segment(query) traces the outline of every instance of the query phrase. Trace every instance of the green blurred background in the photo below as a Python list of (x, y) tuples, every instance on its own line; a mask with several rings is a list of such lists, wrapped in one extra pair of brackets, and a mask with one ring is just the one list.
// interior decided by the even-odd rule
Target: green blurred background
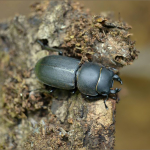
[[(150, 53), (150, 49), (149, 51), (150, 45), (150, 1), (134, 1), (136, 0), (128, 1), (122, 1), (124, 0), (117, 1), (109, 0), (111, 1), (91, 0), (79, 0), (86, 7), (90, 9), (93, 14), (98, 14), (103, 11), (113, 11), (116, 19), (120, 18), (119, 17), (119, 12), (122, 19), (130, 24), (134, 28), (129, 32), (133, 33), (132, 39), (136, 41), (136, 48), (140, 51), (139, 58), (130, 66), (125, 67), (120, 71), (120, 75), (123, 81), (122, 91), (120, 93), (121, 102), (117, 105), (116, 122), (116, 143), (115, 150), (124, 149), (150, 149), (150, 104), (150, 59), (149, 61)], [(0, 0), (0, 19), (1, 21), (12, 17), (16, 14), (20, 14), (27, 15), (30, 11), (30, 4), (37, 1), (25, 0)]]

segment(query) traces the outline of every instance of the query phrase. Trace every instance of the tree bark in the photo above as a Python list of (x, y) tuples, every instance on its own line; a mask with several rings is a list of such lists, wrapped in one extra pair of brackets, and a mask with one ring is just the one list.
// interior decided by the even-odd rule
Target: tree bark
[(125, 65), (130, 64), (137, 56), (137, 52), (134, 47), (134, 43), (130, 39), (130, 35), (128, 31), (130, 27), (126, 23), (118, 21), (113, 21), (109, 14), (102, 14), (94, 17), (78, 3), (72, 2), (67, 0), (61, 1), (54, 0), (50, 2), (37, 3), (31, 6), (34, 11), (28, 16), (24, 16), (20, 15), (4, 22), (0, 23), (0, 38), (1, 56), (0, 65), (4, 78), (4, 83), (2, 87), (1, 115), (1, 119), (3, 131), (0, 135), (2, 139), (0, 146), (7, 149), (45, 149), (56, 150), (62, 149), (93, 150), (114, 149), (115, 137), (114, 138), (115, 128), (115, 121), (116, 101), (110, 98), (106, 103), (108, 107), (106, 110), (103, 99), (96, 101), (87, 101), (82, 94), (77, 90), (74, 95), (67, 91), (58, 89), (51, 94), (47, 92), (50, 88), (50, 87), (44, 85), (37, 80), (34, 73), (34, 67), (39, 58), (49, 55), (46, 51), (42, 51), (40, 45), (35, 41), (39, 39), (47, 44), (51, 47), (56, 47), (59, 49), (63, 49), (63, 55), (71, 57), (80, 58), (82, 64), (86, 61), (93, 61), (102, 64), (107, 67), (114, 67), (116, 71)]

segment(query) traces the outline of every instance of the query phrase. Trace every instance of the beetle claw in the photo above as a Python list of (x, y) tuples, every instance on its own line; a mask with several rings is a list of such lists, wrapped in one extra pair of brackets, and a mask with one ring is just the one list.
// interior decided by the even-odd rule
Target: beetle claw
[(113, 77), (113, 79), (119, 82), (121, 83), (119, 84), (123, 84), (123, 83), (121, 79), (118, 75), (115, 74)]

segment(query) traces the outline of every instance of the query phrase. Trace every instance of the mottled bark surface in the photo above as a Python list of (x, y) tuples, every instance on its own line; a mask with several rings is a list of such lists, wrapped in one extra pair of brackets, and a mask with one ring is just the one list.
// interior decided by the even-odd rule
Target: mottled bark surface
[(31, 5), (34, 11), (28, 16), (17, 16), (10, 20), (0, 23), (0, 68), (2, 72), (4, 85), (2, 86), (1, 111), (0, 127), (2, 131), (0, 135), (1, 140), (0, 145), (2, 149), (47, 149), (53, 150), (62, 149), (92, 150), (101, 149), (113, 149), (115, 140), (114, 136), (115, 128), (115, 113), (116, 101), (110, 98), (106, 103), (109, 109), (105, 109), (103, 99), (96, 101), (87, 101), (77, 90), (74, 95), (67, 91), (57, 89), (52, 95), (48, 92), (51, 88), (44, 85), (37, 80), (34, 73), (34, 67), (38, 59), (50, 54), (47, 51), (42, 51), (40, 45), (36, 42), (37, 38), (51, 47), (56, 47), (59, 49), (63, 49), (63, 55), (81, 59), (81, 64), (87, 61), (91, 61), (100, 63), (107, 67), (113, 67), (117, 70), (125, 65), (130, 64), (137, 56), (137, 52), (134, 47), (134, 43), (130, 39), (129, 27), (126, 23), (119, 21), (114, 21), (109, 14), (102, 14), (98, 16), (93, 16), (87, 11), (82, 8), (80, 4), (67, 1), (59, 1), (54, 0), (54, 1)]

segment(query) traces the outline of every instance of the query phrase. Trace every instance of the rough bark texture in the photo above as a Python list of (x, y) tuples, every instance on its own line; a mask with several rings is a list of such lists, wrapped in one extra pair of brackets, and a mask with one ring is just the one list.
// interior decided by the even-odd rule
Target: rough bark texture
[(33, 69), (38, 59), (49, 54), (45, 51), (42, 51), (36, 40), (39, 39), (51, 47), (56, 47), (63, 50), (63, 55), (64, 55), (81, 59), (81, 63), (88, 61), (92, 61), (100, 63), (107, 67), (113, 67), (117, 70), (125, 65), (130, 64), (137, 56), (137, 52), (134, 47), (134, 43), (130, 39), (129, 27), (126, 23), (119, 21), (113, 21), (112, 16), (104, 13), (98, 16), (93, 16), (81, 7), (79, 3), (75, 3), (68, 1), (59, 1), (55, 0), (55, 1), (32, 4), (33, 12), (28, 17), (19, 15), (10, 20), (0, 23), (0, 68), (2, 72), (4, 83), (2, 87), (1, 109), (0, 130), (2, 131), (0, 134), (0, 149), (46, 149), (53, 150), (64, 149), (68, 150), (73, 149), (82, 150), (113, 149), (115, 140), (114, 138), (115, 126), (115, 111), (116, 101), (110, 98), (106, 103), (108, 107), (108, 111), (105, 107), (103, 99), (96, 101), (86, 101), (79, 91), (72, 95), (70, 92), (62, 90), (56, 90), (52, 95), (47, 92), (50, 88), (40, 83), (35, 77)]

